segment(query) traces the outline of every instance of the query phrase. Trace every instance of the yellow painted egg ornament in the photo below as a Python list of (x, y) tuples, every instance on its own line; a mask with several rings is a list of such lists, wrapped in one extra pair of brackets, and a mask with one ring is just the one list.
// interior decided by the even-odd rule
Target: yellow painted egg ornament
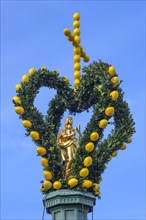
[(31, 76), (36, 73), (36, 72), (35, 68), (31, 68), (28, 72), (28, 76)]
[(107, 107), (105, 111), (105, 114), (108, 116), (112, 116), (114, 113), (114, 107), (110, 106), (111, 107)]
[(98, 140), (99, 136), (100, 135), (96, 132), (92, 132), (90, 136), (90, 138), (93, 142), (94, 141)]
[(62, 183), (59, 181), (55, 181), (53, 184), (53, 188), (57, 190), (58, 190), (62, 187)]
[(76, 87), (77, 89), (80, 83), (80, 80), (79, 79), (75, 79), (74, 82), (75, 89)]
[(132, 138), (130, 137), (129, 137), (126, 142), (127, 143), (131, 143), (132, 142)]
[(108, 122), (106, 119), (102, 119), (101, 121), (100, 119), (99, 126), (99, 127), (103, 129), (107, 126)]
[(75, 12), (73, 16), (74, 20), (80, 20), (80, 14), (76, 12), (76, 14)]
[(24, 120), (23, 119), (22, 124), (25, 128), (29, 128), (33, 125), (32, 124), (29, 120)]
[(21, 104), (21, 101), (20, 97), (16, 96), (13, 97), (13, 102), (17, 104)]
[(31, 131), (30, 133), (30, 137), (31, 136), (33, 140), (39, 140), (40, 136), (39, 138), (39, 133), (36, 131)]
[(116, 151), (114, 151), (111, 156), (114, 157), (116, 157), (118, 154), (118, 152)]
[(75, 28), (79, 28), (80, 26), (80, 22), (77, 20), (76, 19), (73, 23), (73, 27)]
[(78, 35), (79, 37), (80, 33), (80, 29), (79, 28), (75, 28), (74, 31), (74, 35)]
[(65, 28), (64, 31), (64, 35), (66, 36), (70, 36), (71, 35), (71, 31), (67, 28)]
[(69, 83), (69, 79), (65, 77), (64, 80), (64, 82)]
[(42, 71), (48, 70), (46, 66), (43, 66), (40, 68), (41, 70)]
[(41, 161), (41, 165), (44, 167), (48, 167), (48, 160), (46, 158), (42, 158)]
[(50, 171), (46, 170), (43, 172), (44, 178), (48, 179), (46, 180), (51, 180), (52, 178), (52, 173)]
[(114, 76), (116, 72), (115, 68), (113, 67), (115, 66), (110, 66), (108, 70), (108, 72), (110, 76)]
[(43, 185), (45, 190), (49, 190), (48, 189), (52, 188), (52, 184), (49, 180), (45, 180), (47, 181), (44, 181)]
[(94, 184), (93, 185), (94, 191), (99, 191), (100, 190), (100, 186), (96, 183)]
[(22, 85), (20, 84), (16, 84), (15, 89), (17, 93), (22, 87)]
[(80, 47), (74, 47), (74, 49), (73, 49), (75, 56), (76, 54), (79, 55), (80, 53)]
[(92, 152), (94, 149), (94, 143), (90, 142), (85, 145), (85, 150), (88, 152)]
[(80, 62), (80, 56), (76, 54), (75, 56), (74, 54), (74, 62), (77, 63), (75, 62)]
[(88, 168), (82, 168), (80, 171), (79, 175), (82, 177), (84, 177), (88, 176), (89, 172)]
[(99, 191), (95, 191), (94, 193), (96, 196), (100, 196), (100, 192)]
[(92, 158), (93, 157), (89, 156), (85, 158), (83, 162), (85, 164), (83, 165), (87, 167), (91, 165), (92, 165)]
[(74, 78), (76, 79), (80, 79), (80, 71), (75, 71), (74, 74)]
[(72, 178), (68, 180), (68, 184), (71, 188), (75, 187), (78, 183), (78, 180), (76, 178)]
[(124, 143), (120, 148), (121, 150), (125, 150), (126, 149), (126, 145)]
[(111, 80), (113, 84), (113, 87), (116, 87), (119, 83), (119, 81), (118, 76), (117, 78), (116, 76), (111, 79)]
[(84, 180), (84, 183), (83, 181), (82, 186), (86, 188), (90, 188), (92, 185), (92, 181), (88, 180)]
[(38, 154), (38, 155), (42, 156), (46, 154), (47, 151), (46, 150), (44, 147), (38, 147), (36, 150)]
[(24, 112), (24, 108), (20, 106), (16, 106), (15, 108), (15, 112), (20, 115), (22, 115)]
[(22, 80), (23, 83), (28, 83), (29, 81), (29, 76), (27, 75), (23, 75)]
[(112, 100), (115, 101), (118, 99), (118, 94), (119, 96), (118, 91), (112, 91), (110, 94)]
[(45, 188), (44, 187), (40, 187), (40, 191), (43, 192), (45, 191)]

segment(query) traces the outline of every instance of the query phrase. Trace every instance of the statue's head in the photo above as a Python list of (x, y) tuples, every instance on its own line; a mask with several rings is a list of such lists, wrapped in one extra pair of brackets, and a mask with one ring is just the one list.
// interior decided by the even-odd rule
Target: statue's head
[(72, 117), (68, 117), (65, 121), (65, 125), (71, 125), (71, 127), (73, 122)]

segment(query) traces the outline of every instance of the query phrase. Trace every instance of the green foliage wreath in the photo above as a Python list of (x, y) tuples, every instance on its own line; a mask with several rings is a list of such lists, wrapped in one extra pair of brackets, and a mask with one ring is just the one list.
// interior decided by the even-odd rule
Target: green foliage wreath
[[(127, 103), (123, 99), (124, 94), (120, 86), (121, 81), (119, 82), (117, 73), (111, 74), (108, 72), (111, 65), (100, 61), (98, 62), (93, 62), (82, 70), (85, 74), (82, 75), (80, 84), (77, 90), (73, 90), (70, 84), (66, 82), (65, 77), (59, 77), (58, 71), (50, 71), (45, 68), (42, 68), (36, 71), (19, 85), (20, 86), (17, 90), (17, 95), (13, 100), (15, 106), (15, 110), (23, 121), (28, 120), (32, 124), (26, 128), (26, 135), (29, 136), (32, 131), (38, 132), (39, 136), (38, 140), (33, 140), (37, 146), (42, 146), (46, 149), (46, 153), (42, 156), (49, 161), (49, 165), (43, 169), (51, 172), (53, 176), (50, 183), (57, 181), (61, 183), (60, 188), (67, 188), (77, 190), (85, 190), (94, 193), (99, 196), (98, 192), (95, 193), (95, 184), (99, 184), (101, 180), (101, 175), (106, 168), (107, 164), (114, 155), (115, 157), (117, 151), (121, 149), (126, 149), (121, 147), (126, 142), (131, 142), (130, 138), (135, 131), (134, 126), (134, 122)], [(63, 177), (63, 169), (60, 152), (57, 146), (57, 138), (60, 126), (61, 120), (65, 111), (68, 109), (70, 114), (80, 113), (84, 111), (88, 111), (92, 106), (93, 110), (93, 114), (84, 131), (81, 137), (78, 150), (72, 166), (72, 176), (78, 180), (78, 184), (72, 188)], [(43, 116), (34, 105), (35, 96), (39, 93), (39, 89), (43, 86), (57, 90), (57, 94), (51, 101), (46, 116)], [(100, 127), (99, 124), (102, 119), (109, 121), (113, 117), (113, 122), (107, 122), (113, 124), (114, 128), (108, 136), (107, 138), (102, 141), (104, 128)], [(84, 159), (89, 156), (92, 158), (92, 164), (88, 167), (89, 173), (86, 177), (80, 177), (80, 170), (85, 167), (84, 164)], [(87, 151), (85, 148), (86, 144), (93, 142), (95, 148), (91, 151)], [(91, 141), (90, 136), (94, 132), (99, 133), (99, 137), (96, 141)], [(86, 180), (89, 180), (93, 183), (91, 187), (83, 187), (82, 183)], [(108, 115), (104, 112), (108, 107), (112, 107), (114, 110), (113, 114)], [(51, 187), (46, 190), (42, 190), (44, 194), (50, 191), (56, 190), (56, 188)], [(116, 91), (119, 97), (115, 98), (110, 94)], [(18, 112), (17, 107), (20, 107), (22, 111)]]

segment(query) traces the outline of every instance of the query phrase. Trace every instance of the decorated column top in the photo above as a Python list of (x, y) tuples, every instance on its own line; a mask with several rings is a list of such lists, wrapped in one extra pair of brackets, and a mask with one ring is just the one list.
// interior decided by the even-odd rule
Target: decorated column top
[[(59, 76), (59, 72), (55, 70), (51, 71), (46, 66), (39, 69), (31, 68), (26, 75), (22, 76), (22, 82), (16, 85), (16, 91), (17, 95), (13, 97), (15, 111), (19, 116), (22, 121), (22, 125), (26, 130), (26, 135), (30, 137), (37, 147), (36, 150), (38, 156), (40, 156), (40, 162), (43, 168), (40, 191), (44, 194), (61, 189), (65, 189), (89, 192), (100, 198), (100, 183), (102, 180), (102, 175), (106, 168), (108, 163), (122, 151), (126, 149), (128, 144), (132, 142), (132, 136), (135, 131), (133, 118), (127, 103), (124, 99), (124, 92), (120, 86), (122, 81), (120, 80), (115, 67), (107, 62), (98, 61), (93, 61), (87, 66), (82, 68), (83, 75), (81, 75), (80, 57), (86, 62), (90, 60), (80, 42), (80, 25), (79, 21), (80, 17), (79, 13), (75, 13), (73, 17), (74, 19), (73, 25), (74, 29), (72, 34), (69, 29), (64, 29), (64, 33), (72, 44), (74, 48), (74, 89), (65, 76)], [(57, 90), (55, 97), (50, 101), (47, 115), (43, 116), (41, 112), (34, 106), (34, 101), (41, 87), (43, 86)], [(93, 113), (83, 132), (80, 131), (80, 126), (75, 129), (73, 123), (72, 115), (74, 116), (79, 113), (87, 111), (92, 107)], [(115, 127), (113, 129), (106, 139), (103, 139), (104, 130), (111, 124)], [(69, 117), (65, 120), (62, 130), (60, 128), (62, 118), (66, 109), (70, 113)], [(78, 132), (78, 138), (75, 136)]]

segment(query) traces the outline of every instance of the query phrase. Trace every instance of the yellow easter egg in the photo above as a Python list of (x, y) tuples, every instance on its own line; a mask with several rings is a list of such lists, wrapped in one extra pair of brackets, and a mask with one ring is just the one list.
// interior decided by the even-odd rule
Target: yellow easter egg
[(92, 181), (88, 180), (84, 180), (82, 184), (82, 187), (89, 188), (92, 186)]
[(39, 140), (40, 136), (39, 138), (39, 133), (36, 131), (31, 131), (30, 133), (30, 137), (31, 136), (33, 140)]
[(29, 82), (29, 78), (28, 75), (23, 75), (22, 80), (23, 83), (28, 83)]
[(79, 37), (80, 33), (80, 29), (79, 28), (75, 28), (73, 32), (75, 34), (73, 35), (78, 35)]
[(74, 58), (73, 58), (75, 63), (78, 62), (79, 64), (80, 60), (80, 56), (76, 54), (75, 56), (74, 54)]
[(80, 47), (75, 47), (73, 50), (75, 55), (78, 54), (79, 56), (80, 52)]
[(96, 183), (94, 183), (93, 186), (94, 191), (99, 191), (100, 190), (100, 186)]
[(88, 168), (82, 168), (79, 173), (79, 174), (81, 177), (85, 177), (88, 176), (89, 172)]
[(50, 189), (51, 187), (52, 189), (52, 183), (50, 181), (46, 180), (47, 181), (44, 181), (43, 185), (46, 190)]
[(78, 88), (79, 84), (80, 84), (80, 80), (79, 79), (75, 79), (74, 82), (74, 87), (77, 88)]
[(69, 83), (69, 79), (65, 77), (64, 80), (64, 82)]
[(41, 161), (41, 165), (44, 167), (48, 167), (48, 160), (46, 158), (42, 158)]
[(127, 143), (131, 143), (132, 142), (132, 138), (130, 137), (129, 137), (126, 142)]
[(119, 83), (119, 81), (118, 76), (117, 78), (116, 76), (111, 79), (111, 80), (113, 84), (113, 87), (116, 87)]
[(120, 148), (121, 150), (125, 150), (126, 149), (126, 145), (124, 143)]
[(80, 18), (80, 14), (76, 12), (75, 14), (74, 12), (73, 19), (75, 20), (79, 20)]
[(92, 157), (90, 156), (88, 156), (84, 159), (83, 164), (84, 162), (84, 166), (88, 167), (88, 166), (92, 165)]
[(41, 146), (36, 149), (36, 150), (38, 154), (38, 155), (42, 156), (46, 154), (47, 151), (46, 150), (44, 147)]
[(76, 62), (74, 65), (74, 69), (75, 71), (78, 70), (79, 71), (81, 67), (80, 64), (81, 63)]
[(108, 72), (110, 76), (114, 76), (116, 72), (115, 68), (113, 67), (115, 66), (111, 66), (108, 68)]
[(114, 107), (110, 106), (106, 108), (105, 113), (107, 116), (112, 116), (114, 113)]
[(74, 74), (74, 78), (76, 79), (80, 79), (80, 71), (75, 71)]
[(51, 180), (52, 178), (52, 173), (50, 171), (46, 170), (43, 172), (44, 178), (48, 179), (46, 180)]
[(118, 91), (112, 91), (110, 94), (112, 100), (115, 101), (118, 99), (118, 95), (119, 95)]
[(101, 121), (100, 119), (99, 126), (99, 127), (103, 129), (104, 128), (107, 126), (108, 122), (106, 119), (102, 119)]
[(57, 190), (58, 190), (62, 187), (62, 183), (59, 181), (55, 181), (53, 184), (53, 188)]
[(116, 157), (118, 154), (117, 150), (116, 152), (115, 150), (111, 155), (112, 157)]
[(43, 192), (45, 191), (45, 188), (44, 187), (40, 187), (40, 191)]
[(72, 42), (73, 40), (74, 42), (74, 36), (72, 34), (68, 36), (68, 40)]
[(78, 184), (78, 180), (76, 178), (72, 178), (68, 180), (68, 184), (71, 188), (76, 186)]
[(67, 28), (65, 28), (64, 31), (64, 35), (66, 36), (70, 36), (71, 35), (71, 31)]
[(16, 104), (21, 104), (21, 100), (20, 97), (16, 96), (13, 97), (13, 102)]
[(22, 115), (24, 112), (24, 108), (20, 106), (16, 106), (15, 108), (15, 112), (20, 115)]
[(44, 71), (48, 69), (46, 68), (48, 67), (44, 66), (39, 69), (42, 71)]
[(85, 56), (83, 59), (84, 62), (89, 62), (90, 61), (90, 57), (89, 56)]
[(22, 88), (22, 85), (20, 84), (16, 84), (15, 89), (17, 92)]
[(85, 146), (85, 150), (88, 152), (92, 152), (94, 149), (94, 144), (91, 142), (87, 143)]
[(99, 197), (100, 193), (99, 191), (95, 191), (94, 193), (97, 197), (98, 195)]
[(74, 38), (78, 45), (80, 42), (81, 41), (80, 36), (76, 35)]
[(25, 128), (29, 128), (33, 125), (32, 124), (29, 120), (24, 120), (23, 119), (22, 124)]
[(77, 20), (76, 19), (73, 23), (73, 27), (75, 28), (79, 28), (80, 26), (80, 22)]
[(90, 139), (93, 141), (95, 141), (99, 139), (99, 134), (96, 132), (92, 132), (90, 135)]
[(36, 72), (35, 68), (32, 68), (28, 71), (28, 75), (31, 76), (36, 73)]

